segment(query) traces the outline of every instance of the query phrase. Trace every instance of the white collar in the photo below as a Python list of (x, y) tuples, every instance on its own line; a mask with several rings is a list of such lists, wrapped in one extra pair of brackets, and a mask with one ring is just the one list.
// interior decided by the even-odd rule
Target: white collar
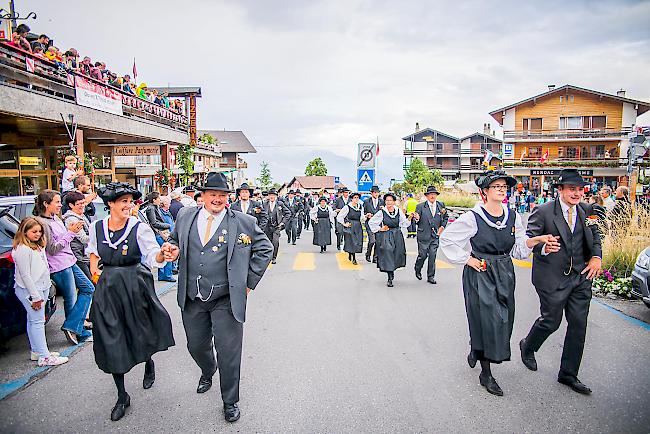
[(226, 210), (225, 206), (224, 208), (221, 212), (217, 214), (213, 214), (208, 211), (203, 207), (202, 207), (199, 212), (199, 213), (202, 218), (208, 220), (209, 216), (213, 216), (215, 218), (213, 219), (218, 219), (222, 216), (223, 216), (226, 211)]
[(571, 206), (567, 204), (560, 198), (557, 200), (559, 200), (563, 214), (568, 214), (569, 207), (570, 208), (574, 208), (574, 212), (576, 207), (575, 206)]
[(498, 225), (487, 218), (487, 217), (483, 211), (485, 208), (483, 204), (478, 204), (472, 209), (475, 213), (477, 215), (481, 217), (487, 225), (496, 229), (500, 230), (506, 227), (509, 217), (509, 209), (506, 205), (502, 203), (502, 207), (504, 211), (501, 222)]
[(437, 204), (437, 200), (434, 200), (433, 203), (427, 200), (428, 201), (426, 201), (429, 206), (429, 207), (434, 208), (435, 208)]
[(133, 228), (139, 221), (136, 217), (130, 216), (127, 222), (124, 232), (120, 238), (116, 241), (111, 241), (109, 234), (108, 221), (110, 216), (106, 216), (101, 222), (103, 227), (104, 239), (104, 243), (113, 249), (117, 249), (119, 244), (120, 244), (128, 237), (130, 233)]

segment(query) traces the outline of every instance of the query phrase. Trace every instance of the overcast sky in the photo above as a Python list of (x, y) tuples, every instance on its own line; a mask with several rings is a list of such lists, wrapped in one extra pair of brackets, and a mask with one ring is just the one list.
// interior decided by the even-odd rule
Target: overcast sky
[[(532, 2), (340, 0), (334, 1), (278, 0), (274, 1), (152, 0), (71, 1), (59, 0), (15, 0), (18, 12), (36, 11), (38, 19), (29, 23), (35, 33), (47, 33), (63, 51), (72, 46), (121, 75), (130, 72), (135, 56), (140, 80), (152, 86), (201, 86), (203, 95), (198, 112), (198, 128), (243, 130), (260, 153), (249, 157), (249, 176), (256, 177), (260, 160), (269, 161), (274, 181), (283, 182), (302, 172), (307, 162), (315, 156), (323, 157), (331, 173), (353, 187), (357, 143), (380, 140), (379, 182), (402, 177), (401, 138), (413, 132), (416, 123), (460, 137), (482, 129), (483, 123), (490, 122), (499, 135), (501, 131), (487, 112), (545, 91), (548, 84), (572, 84), (610, 93), (625, 88), (628, 97), (650, 101), (650, 1), (554, 1)], [(639, 123), (650, 123), (647, 115)]]

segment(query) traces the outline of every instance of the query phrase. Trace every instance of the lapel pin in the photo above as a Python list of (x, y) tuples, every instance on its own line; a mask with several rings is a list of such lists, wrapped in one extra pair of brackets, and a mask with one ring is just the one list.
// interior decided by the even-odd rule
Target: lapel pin
[(218, 251), (218, 247), (217, 246), (213, 246), (212, 249), (213, 252), (217, 252)]

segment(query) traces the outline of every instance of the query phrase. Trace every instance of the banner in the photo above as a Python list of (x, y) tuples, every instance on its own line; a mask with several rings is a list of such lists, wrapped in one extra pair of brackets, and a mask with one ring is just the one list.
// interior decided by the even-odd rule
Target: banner
[(122, 106), (122, 96), (119, 91), (110, 88), (94, 82), (86, 78), (77, 75), (75, 78), (75, 87), (76, 101), (79, 105), (118, 115), (123, 115)]

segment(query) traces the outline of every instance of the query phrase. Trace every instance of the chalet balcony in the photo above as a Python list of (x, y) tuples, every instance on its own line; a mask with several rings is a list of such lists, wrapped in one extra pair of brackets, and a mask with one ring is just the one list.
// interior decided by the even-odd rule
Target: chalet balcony
[(542, 163), (539, 158), (526, 158), (519, 160), (506, 160), (503, 162), (504, 168), (523, 167), (594, 167), (613, 168), (622, 166), (626, 166), (627, 162), (621, 162), (618, 157), (602, 158), (572, 158), (562, 157), (560, 158), (550, 159)]
[(592, 140), (618, 140), (626, 137), (632, 128), (596, 128), (580, 129), (530, 130), (508, 130), (504, 131), (504, 142), (535, 142), (542, 141), (551, 142), (555, 141)]
[(437, 146), (433, 144), (427, 147), (427, 149), (412, 149), (406, 148), (402, 151), (404, 156), (439, 156), (441, 155), (458, 156), (460, 152), (458, 146), (447, 145)]

